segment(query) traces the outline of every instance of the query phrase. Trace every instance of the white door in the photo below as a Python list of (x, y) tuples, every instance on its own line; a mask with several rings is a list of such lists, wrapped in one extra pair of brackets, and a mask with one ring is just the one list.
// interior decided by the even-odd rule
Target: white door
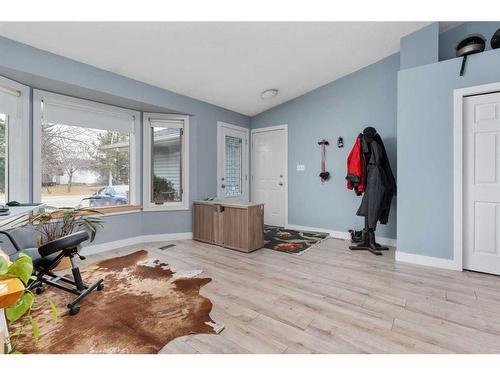
[(464, 97), (464, 203), (464, 268), (471, 270), (496, 274), (500, 274), (500, 93)]
[(248, 139), (249, 129), (220, 122), (218, 124), (218, 172), (217, 191), (218, 199), (224, 200), (247, 202), (249, 199), (248, 153), (249, 155)]
[(268, 225), (279, 226), (286, 226), (287, 204), (287, 133), (285, 128), (278, 128), (271, 130), (261, 129), (252, 131), (252, 201), (258, 203), (264, 203), (264, 223)]

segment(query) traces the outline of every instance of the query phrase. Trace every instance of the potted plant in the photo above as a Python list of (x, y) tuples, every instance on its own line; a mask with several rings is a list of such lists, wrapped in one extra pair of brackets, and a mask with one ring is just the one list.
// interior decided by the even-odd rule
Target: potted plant
[[(44, 206), (39, 208), (38, 212), (23, 216), (5, 224), (11, 227), (28, 227), (32, 228), (38, 233), (37, 242), (38, 247), (46, 243), (73, 233), (82, 229), (88, 231), (90, 236), (90, 243), (94, 240), (98, 229), (102, 224), (102, 219), (94, 215), (103, 215), (99, 210), (79, 207), (66, 207), (60, 208), (48, 206)], [(69, 268), (69, 261), (66, 257), (55, 270), (60, 270)]]
[[(39, 330), (37, 322), (31, 316), (31, 310), (36, 298), (29, 288), (32, 277), (33, 267), (32, 260), (28, 255), (21, 253), (15, 261), (11, 262), (8, 257), (0, 249), (0, 309), (5, 308), (5, 316), (10, 324), (22, 320), (19, 329), (0, 342), (6, 341), (4, 353), (15, 353), (15, 339), (24, 334), (26, 325), (30, 325), (33, 338), (37, 342), (39, 338)], [(73, 208), (60, 208), (44, 206), (39, 209), (37, 213), (26, 215), (4, 224), (10, 228), (23, 227), (33, 228), (38, 234), (37, 239), (37, 245), (40, 246), (48, 242), (65, 236), (82, 229), (89, 231), (91, 243), (95, 238), (98, 227), (103, 225), (101, 218), (94, 216), (102, 213), (97, 210), (79, 207)], [(58, 319), (57, 310), (53, 302), (49, 301), (50, 306), (54, 319)], [(5, 293), (2, 299), (2, 289)], [(58, 269), (68, 268), (63, 266)]]
[[(6, 317), (11, 324), (21, 320), (20, 328), (15, 332), (8, 335), (6, 325), (4, 327), (0, 326), (0, 353), (17, 353), (15, 344), (15, 340), (25, 333), (25, 327), (30, 324), (32, 336), (35, 341), (39, 341), (39, 330), (37, 322), (31, 317), (31, 310), (35, 301), (35, 297), (29, 288), (29, 284), (33, 280), (32, 276), (33, 268), (32, 259), (27, 255), (21, 253), (15, 261), (11, 262), (6, 254), (0, 249), (0, 313), (3, 315), (5, 307), (5, 316), (0, 317), (2, 323)], [(50, 306), (54, 319), (58, 321), (58, 312), (53, 302), (49, 301)]]
[(63, 237), (81, 229), (89, 231), (91, 243), (95, 238), (98, 227), (102, 225), (102, 219), (92, 215), (103, 215), (99, 210), (79, 207), (67, 207), (60, 208), (48, 206), (40, 207), (37, 213), (24, 216), (18, 219), (14, 224), (16, 226), (29, 226), (35, 229), (40, 235), (38, 239), (38, 245), (40, 246), (47, 242)]

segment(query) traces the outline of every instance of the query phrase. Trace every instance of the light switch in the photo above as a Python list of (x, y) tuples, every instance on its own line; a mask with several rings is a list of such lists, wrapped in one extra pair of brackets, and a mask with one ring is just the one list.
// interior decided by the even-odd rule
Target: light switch
[(305, 171), (305, 165), (299, 164), (297, 164), (296, 169), (298, 171)]

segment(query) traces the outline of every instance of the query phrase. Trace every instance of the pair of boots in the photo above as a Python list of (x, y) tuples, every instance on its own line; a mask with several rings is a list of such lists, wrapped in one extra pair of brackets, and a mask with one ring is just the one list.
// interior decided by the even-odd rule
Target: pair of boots
[(352, 250), (367, 250), (371, 252), (376, 255), (382, 255), (381, 250), (388, 250), (388, 247), (381, 246), (380, 244), (376, 243), (375, 236), (375, 229), (364, 229), (361, 231), (356, 231), (352, 230), (350, 231), (351, 235), (351, 240), (358, 245), (348, 247)]

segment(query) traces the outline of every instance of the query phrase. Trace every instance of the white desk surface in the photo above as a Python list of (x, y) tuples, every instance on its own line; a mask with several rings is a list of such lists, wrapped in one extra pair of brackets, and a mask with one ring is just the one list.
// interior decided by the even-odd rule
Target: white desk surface
[(15, 206), (9, 207), (10, 213), (8, 214), (10, 215), (0, 216), (0, 225), (1, 225), (21, 216), (29, 213), (41, 207), (43, 205), (34, 205), (32, 206)]

